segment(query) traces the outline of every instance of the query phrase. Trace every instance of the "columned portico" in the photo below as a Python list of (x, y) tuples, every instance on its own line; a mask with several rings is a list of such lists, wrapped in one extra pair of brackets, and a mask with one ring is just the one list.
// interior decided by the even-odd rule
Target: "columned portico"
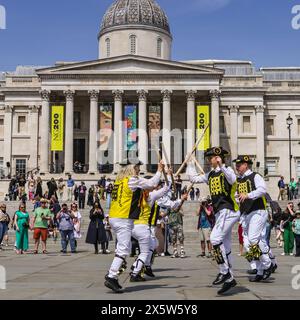
[(260, 164), (260, 168), (265, 168), (265, 139), (264, 122), (264, 118), (265, 106), (263, 105), (257, 105), (256, 107), (255, 105), (256, 115), (256, 122), (257, 130), (256, 134), (257, 140), (257, 157), (256, 161), (261, 163)]
[[(162, 139), (166, 152), (167, 155), (171, 162), (171, 101), (172, 91), (167, 89), (166, 89), (161, 91), (161, 92), (163, 96), (163, 122)], [(166, 161), (166, 160), (163, 156), (163, 160)]]
[(41, 122), (40, 131), (41, 137), (40, 158), (40, 172), (41, 174), (45, 174), (49, 173), (49, 138), (50, 116), (50, 92), (51, 91), (43, 90), (39, 93), (41, 93), (42, 101), (42, 109)]
[(232, 105), (228, 107), (230, 112), (230, 135), (231, 153), (231, 157), (232, 159), (236, 159), (238, 155), (238, 116), (239, 106), (235, 105)]
[(90, 120), (89, 141), (89, 174), (96, 174), (98, 171), (97, 164), (98, 164), (97, 160), (98, 160), (97, 146), (98, 134), (97, 135), (98, 127), (98, 105), (99, 91), (95, 90), (92, 90), (88, 92), (88, 93), (90, 97)]
[(138, 90), (137, 92), (138, 96), (139, 104), (138, 110), (139, 118), (138, 124), (139, 123), (138, 147), (139, 153), (139, 158), (143, 163), (144, 164), (141, 168), (142, 173), (147, 171), (148, 157), (148, 138), (147, 131), (148, 133), (147, 126), (147, 97), (148, 91), (144, 90)]
[(212, 146), (219, 146), (220, 144), (220, 117), (220, 99), (221, 91), (219, 90), (212, 90), (210, 91), (211, 103), (211, 133), (212, 131), (211, 138), (211, 142)]
[(118, 163), (122, 162), (123, 148), (123, 141), (122, 137), (123, 133), (122, 127), (123, 129), (122, 122), (122, 105), (123, 97), (122, 97), (124, 92), (121, 90), (113, 90), (112, 93), (114, 97), (114, 172), (118, 172), (118, 167), (117, 163)]
[(73, 155), (73, 149), (74, 137), (73, 139), (74, 133), (74, 96), (75, 92), (71, 90), (63, 91), (66, 98), (66, 112), (65, 133), (65, 173), (68, 174), (73, 172), (73, 166), (74, 162)]
[(186, 90), (187, 98), (187, 151), (191, 151), (195, 143), (195, 132), (196, 128), (195, 121), (195, 97), (197, 93), (197, 91), (193, 90), (188, 90), (187, 92)]

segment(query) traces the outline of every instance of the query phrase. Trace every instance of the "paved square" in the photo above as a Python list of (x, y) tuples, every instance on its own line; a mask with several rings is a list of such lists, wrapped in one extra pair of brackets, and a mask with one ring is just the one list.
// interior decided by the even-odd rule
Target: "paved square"
[[(200, 251), (197, 243), (189, 242), (186, 247), (187, 255), (185, 259), (173, 259), (169, 257), (156, 257), (154, 268), (155, 280), (150, 279), (144, 283), (129, 283), (128, 272), (121, 276), (120, 282), (126, 289), (125, 293), (121, 295), (114, 294), (104, 287), (104, 277), (114, 255), (94, 255), (93, 247), (85, 244), (83, 240), (79, 241), (79, 253), (75, 255), (68, 254), (64, 255), (60, 253), (60, 245), (59, 241), (55, 244), (49, 239), (48, 255), (35, 255), (32, 254), (17, 256), (10, 246), (0, 253), (1, 264), (6, 268), (7, 276), (7, 290), (0, 290), (0, 299), (28, 299), (41, 300), (45, 299), (64, 300), (82, 299), (101, 300), (154, 300), (158, 300), (223, 299), (241, 300), (256, 299), (300, 299), (300, 290), (293, 290), (291, 283), (294, 276), (291, 272), (293, 266), (300, 263), (299, 259), (291, 256), (281, 257), (279, 249), (274, 249), (278, 259), (279, 269), (268, 281), (255, 284), (249, 282), (246, 272), (248, 265), (245, 259), (237, 256), (238, 248), (236, 238), (234, 242), (233, 250), (234, 256), (234, 269), (238, 286), (224, 297), (217, 297), (217, 288), (210, 286), (217, 273), (217, 265), (210, 259), (197, 257)], [(134, 258), (129, 258), (129, 266)]]

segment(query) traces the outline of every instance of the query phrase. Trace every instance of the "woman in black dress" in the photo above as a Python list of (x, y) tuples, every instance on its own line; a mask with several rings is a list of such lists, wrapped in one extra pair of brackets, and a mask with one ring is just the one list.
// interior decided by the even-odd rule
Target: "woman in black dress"
[(93, 244), (95, 247), (95, 254), (98, 254), (99, 252), (98, 248), (98, 244), (101, 244), (101, 249), (103, 254), (106, 254), (106, 251), (105, 244), (107, 240), (106, 235), (106, 233), (103, 221), (105, 220), (104, 212), (99, 202), (95, 202), (93, 207), (90, 212), (90, 220), (91, 220), (89, 225), (86, 239), (86, 243)]

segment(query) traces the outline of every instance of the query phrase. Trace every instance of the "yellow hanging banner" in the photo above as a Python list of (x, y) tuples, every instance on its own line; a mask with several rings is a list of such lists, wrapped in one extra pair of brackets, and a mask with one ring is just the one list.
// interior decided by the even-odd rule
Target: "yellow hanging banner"
[[(208, 105), (198, 105), (197, 108), (197, 122), (196, 126), (197, 132), (197, 138), (198, 138), (203, 134), (204, 130), (209, 123), (210, 125), (210, 109)], [(198, 151), (203, 151), (207, 150), (210, 146), (210, 128), (208, 128), (205, 133), (203, 140), (200, 143), (198, 147)]]
[(63, 151), (64, 141), (64, 107), (62, 106), (54, 106), (52, 107), (51, 126), (51, 151)]

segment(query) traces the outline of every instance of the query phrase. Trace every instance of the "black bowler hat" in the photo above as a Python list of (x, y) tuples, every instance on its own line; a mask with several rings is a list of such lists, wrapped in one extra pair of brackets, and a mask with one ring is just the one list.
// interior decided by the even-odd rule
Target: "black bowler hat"
[(232, 161), (238, 164), (245, 163), (246, 163), (250, 165), (254, 164), (253, 163), (253, 162), (249, 156), (247, 155), (241, 155), (236, 159)]
[(129, 158), (126, 159), (119, 163), (116, 164), (119, 164), (120, 166), (135, 165), (139, 165), (139, 166), (143, 165), (143, 162), (138, 159), (127, 159)]
[(229, 153), (229, 152), (224, 149), (222, 148), (224, 147), (212, 147), (214, 148), (210, 148), (206, 150), (204, 155), (205, 157), (218, 156), (222, 157), (230, 154)]

